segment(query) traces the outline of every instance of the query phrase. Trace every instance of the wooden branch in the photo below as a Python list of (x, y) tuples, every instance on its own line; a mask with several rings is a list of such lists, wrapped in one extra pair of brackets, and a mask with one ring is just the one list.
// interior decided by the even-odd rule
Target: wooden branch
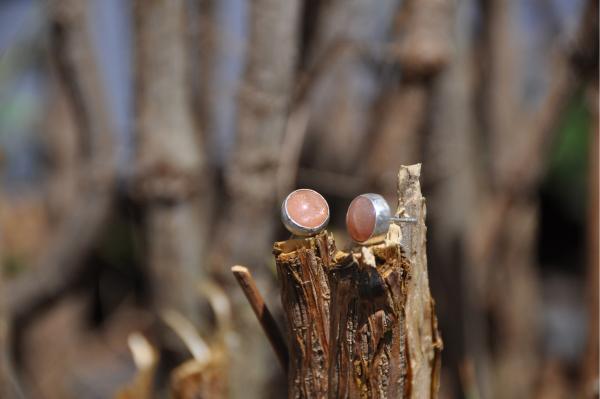
[(10, 316), (7, 311), (5, 297), (5, 288), (4, 276), (0, 274), (0, 397), (13, 398), (23, 398), (24, 396), (16, 376), (13, 363), (12, 354), (11, 326)]
[[(296, 45), (299, 21), (300, 1), (292, 1), (283, 3), (272, 0), (255, 1), (250, 9), (251, 14), (247, 62), (239, 92), (239, 111), (238, 134), (233, 160), (226, 171), (226, 179), (233, 198), (234, 205), (241, 208), (240, 202), (246, 203), (250, 199), (265, 203), (264, 209), (270, 210), (269, 206), (275, 201), (276, 176), (278, 161), (278, 152), (284, 135), (288, 108), (291, 102), (297, 54)], [(246, 231), (240, 231), (239, 235), (248, 242)]]
[[(398, 2), (394, 0), (381, 0), (376, 4), (365, 1), (352, 2), (335, 0), (325, 2), (320, 6), (310, 64), (314, 66), (316, 71), (325, 69), (326, 73), (319, 80), (318, 84), (310, 94), (309, 105), (311, 113), (308, 125), (314, 144), (311, 149), (313, 161), (312, 166), (318, 169), (339, 173), (349, 173), (354, 171), (368, 132), (368, 125), (370, 121), (370, 107), (373, 97), (364, 88), (373, 83), (375, 78), (363, 65), (364, 60), (355, 56), (363, 54), (366, 47), (374, 47), (375, 38), (383, 37), (393, 22), (393, 12)], [(324, 63), (329, 58), (335, 62)], [(328, 115), (336, 115), (329, 119)]]
[(407, 332), (407, 346), (411, 378), (409, 390), (412, 398), (425, 398), (437, 396), (439, 385), (440, 352), (442, 348), (441, 336), (436, 328), (437, 321), (434, 311), (434, 302), (430, 293), (427, 265), (426, 242), (426, 227), (425, 222), (426, 212), (425, 199), (422, 195), (420, 183), (421, 164), (402, 166), (398, 176), (398, 208), (395, 216), (409, 216), (417, 219), (417, 224), (404, 224), (401, 228), (401, 234), (397, 237), (392, 226), (388, 235), (389, 239), (402, 242), (406, 252), (410, 267), (405, 309)]
[(383, 245), (363, 247), (331, 270), (331, 337), (329, 368), (329, 398), (395, 398), (406, 397), (410, 389), (407, 337), (407, 327), (404, 313), (409, 267), (407, 260), (402, 256), (399, 244), (391, 242)]
[(404, 74), (415, 76), (429, 77), (440, 71), (450, 60), (452, 49), (451, 35), (452, 15), (456, 3), (450, 0), (409, 0), (402, 4), (403, 9), (399, 17), (400, 33), (400, 39), (398, 45), (398, 59)]
[(514, 19), (510, 17), (515, 11), (515, 5), (509, 2), (493, 0), (495, 1), (482, 1), (483, 37), (480, 51), (476, 56), (482, 65), (481, 69), (484, 101), (482, 119), (484, 124), (483, 128), (488, 131), (490, 160), (490, 187), (497, 183), (496, 178), (504, 173), (504, 170), (514, 157), (515, 147), (521, 144), (520, 138), (528, 136), (515, 127), (522, 125), (527, 113), (522, 111), (523, 105), (519, 90), (520, 72), (518, 67), (521, 54), (515, 50), (519, 39), (516, 32)]
[(135, 51), (136, 65), (135, 86), (137, 94), (135, 108), (138, 149), (136, 163), (138, 193), (143, 199), (155, 202), (175, 202), (187, 199), (198, 194), (199, 184), (197, 180), (204, 176), (205, 157), (200, 136), (191, 108), (191, 80), (188, 74), (189, 50), (187, 46), (185, 24), (188, 10), (184, 0), (158, 0), (144, 1), (138, 0), (135, 4), (135, 24), (136, 34)]
[[(219, 85), (217, 61), (219, 52), (225, 48), (229, 51), (236, 52), (235, 45), (229, 36), (231, 31), (220, 25), (218, 13), (219, 3), (213, 0), (206, 1), (200, 0), (187, 1), (188, 11), (191, 16), (187, 18), (188, 28), (187, 40), (190, 45), (190, 61), (187, 66), (194, 72), (190, 76), (192, 92), (193, 113), (198, 123), (202, 136), (209, 147), (213, 148), (217, 135), (216, 110), (220, 105), (219, 96), (214, 94), (222, 90)], [(218, 161), (215, 151), (206, 151), (207, 162), (211, 164)]]
[(419, 79), (418, 81), (404, 81), (399, 85), (386, 90), (382, 95), (379, 106), (376, 110), (378, 116), (375, 121), (373, 140), (367, 154), (368, 172), (372, 187), (389, 200), (395, 196), (394, 184), (397, 178), (394, 171), (398, 170), (400, 165), (416, 161), (422, 152), (423, 143), (421, 130), (426, 120), (426, 113), (431, 91), (428, 83)]
[(322, 398), (327, 396), (328, 388), (328, 351), (330, 294), (326, 271), (333, 265), (336, 250), (332, 235), (324, 231), (317, 236), (275, 243), (274, 252), (281, 289), (281, 298), (286, 316), (288, 331), (288, 343), (290, 354), (290, 362), (288, 376), (288, 394), (290, 398)]
[[(543, 175), (545, 165), (561, 119), (568, 104), (579, 85), (597, 80), (598, 66), (598, 1), (592, 0), (587, 0), (574, 41), (570, 46), (556, 51), (551, 59), (552, 68), (549, 74), (552, 78), (544, 98), (535, 112), (528, 114), (518, 132), (524, 138), (520, 146), (509, 145), (507, 158), (515, 160), (508, 165), (505, 176), (501, 176), (498, 180), (505, 185), (507, 191), (513, 196), (531, 193), (538, 184)], [(593, 55), (591, 60), (586, 60), (582, 54)]]
[[(507, 152), (505, 158), (512, 161), (492, 178), (501, 184), (495, 195), (491, 196), (480, 208), (484, 214), (477, 218), (490, 225), (488, 229), (474, 229), (473, 237), (467, 237), (469, 252), (474, 264), (483, 264), (489, 261), (495, 243), (511, 204), (517, 198), (526, 196), (534, 190), (540, 179), (550, 146), (555, 135), (557, 124), (567, 103), (577, 86), (586, 76), (577, 63), (572, 63), (572, 58), (584, 49), (593, 48), (598, 35), (590, 35), (589, 31), (598, 25), (596, 19), (588, 17), (588, 15), (597, 16), (597, 1), (589, 0), (585, 7), (586, 11), (572, 47), (555, 54), (552, 74), (553, 78), (546, 95), (536, 111), (523, 117), (515, 127), (506, 127), (511, 131), (517, 131), (521, 139), (517, 145), (513, 143), (501, 151)], [(506, 142), (505, 131), (499, 133), (502, 142)], [(501, 6), (507, 6), (502, 2), (496, 2)], [(505, 98), (497, 102), (506, 103)]]
[[(540, 355), (537, 350), (536, 324), (530, 319), (521, 317), (523, 313), (535, 312), (538, 305), (539, 282), (535, 271), (533, 254), (537, 221), (536, 205), (530, 201), (543, 175), (549, 149), (555, 136), (559, 119), (578, 85), (585, 77), (571, 61), (572, 55), (579, 48), (597, 48), (589, 42), (598, 35), (586, 35), (593, 18), (581, 24), (578, 36), (571, 49), (561, 49), (552, 54), (549, 86), (537, 109), (524, 113), (514, 106), (521, 101), (516, 88), (517, 76), (514, 46), (517, 40), (511, 25), (510, 11), (512, 6), (509, 1), (481, 2), (489, 6), (483, 14), (489, 29), (482, 56), (478, 54), (478, 59), (487, 59), (492, 72), (485, 98), (489, 107), (487, 114), (490, 136), (491, 175), (484, 181), (493, 183), (479, 191), (479, 203), (472, 207), (476, 212), (470, 217), (478, 222), (469, 226), (465, 234), (467, 292), (467, 320), (476, 320), (477, 326), (470, 322), (465, 329), (465, 344), (474, 357), (479, 382), (483, 396), (504, 395), (511, 397), (531, 396), (539, 376)], [(501, 326), (498, 341), (503, 350), (490, 359), (488, 345), (474, 346), (488, 337), (479, 326), (485, 328), (489, 314), (495, 317), (496, 325)], [(515, 373), (515, 366), (529, 364), (528, 368)], [(489, 285), (490, 281), (503, 281), (506, 285)], [(488, 299), (488, 310), (480, 307)], [(488, 370), (493, 367), (494, 379)], [(500, 68), (499, 59), (505, 65)]]
[(473, 21), (466, 8), (459, 6), (451, 35), (454, 43), (453, 56), (448, 66), (440, 75), (434, 86), (430, 111), (433, 116), (425, 144), (424, 159), (427, 169), (429, 217), (430, 223), (435, 225), (435, 232), (428, 237), (429, 252), (433, 257), (433, 273), (438, 274), (432, 281), (432, 289), (438, 293), (436, 298), (440, 304), (441, 321), (445, 336), (458, 344), (451, 347), (444, 355), (446, 369), (463, 379), (453, 378), (457, 385), (461, 380), (464, 392), (477, 394), (480, 390), (477, 383), (486, 380), (487, 372), (488, 339), (488, 322), (482, 311), (486, 304), (480, 297), (481, 287), (486, 280), (486, 270), (467, 263), (458, 249), (466, 233), (475, 226), (477, 230), (481, 229), (481, 219), (472, 216), (477, 207), (488, 181), (482, 177), (487, 170), (482, 165), (485, 153), (482, 136), (476, 126), (477, 92), (477, 62), (480, 58), (473, 45)]
[(367, 152), (368, 172), (372, 188), (391, 201), (395, 196), (394, 188), (396, 181), (395, 171), (403, 164), (408, 164), (418, 161), (423, 153), (424, 141), (422, 131), (426, 125), (431, 96), (434, 88), (433, 79), (442, 71), (452, 58), (453, 47), (451, 31), (455, 2), (444, 0), (409, 0), (402, 3), (396, 15), (397, 22), (389, 58), (391, 63), (399, 72), (394, 73), (391, 80), (381, 82), (384, 88), (375, 111), (377, 116), (373, 120), (373, 138)]
[(598, 396), (600, 388), (599, 383), (599, 310), (599, 275), (600, 271), (599, 246), (600, 235), (599, 230), (599, 170), (600, 166), (599, 159), (599, 144), (598, 81), (594, 80), (588, 89), (590, 100), (589, 106), (593, 120), (590, 135), (588, 185), (587, 252), (588, 256), (587, 263), (586, 279), (587, 283), (586, 292), (588, 312), (588, 325), (586, 349), (581, 368), (581, 398), (590, 398)]
[[(229, 284), (235, 284), (228, 271), (223, 265), (245, 264), (262, 266), (272, 243), (275, 222), (273, 210), (277, 201), (277, 172), (280, 148), (284, 133), (296, 69), (301, 9), (301, 1), (257, 0), (250, 3), (247, 47), (244, 73), (239, 88), (236, 140), (233, 154), (224, 171), (226, 195), (228, 199), (219, 218), (214, 236), (220, 238), (215, 242), (211, 256), (213, 271)], [(282, 377), (258, 326), (253, 321), (242, 295), (232, 295), (235, 329), (244, 333), (237, 335), (240, 350), (233, 351), (229, 378), (232, 397), (243, 397), (247, 399), (262, 399), (266, 389), (271, 389), (275, 378)], [(266, 267), (256, 267), (254, 276), (259, 284), (272, 284), (273, 278)], [(260, 367), (256, 367), (257, 363), (263, 363)]]
[(266, 305), (262, 296), (259, 291), (251, 274), (247, 268), (242, 266), (233, 266), (231, 270), (237, 280), (253, 310), (281, 364), (287, 374), (288, 368), (288, 361), (289, 357), (286, 345), (280, 330), (274, 318)]
[(147, 213), (146, 234), (148, 249), (148, 265), (154, 305), (158, 309), (166, 308), (179, 311), (187, 318), (196, 322), (202, 317), (194, 292), (198, 281), (207, 269), (207, 257), (204, 252), (211, 210), (211, 191), (206, 189), (210, 181), (203, 144), (192, 110), (191, 93), (191, 82), (189, 74), (189, 48), (187, 44), (186, 18), (190, 12), (189, 3), (183, 0), (135, 1), (136, 110), (137, 154), (134, 193), (142, 201)]
[(50, 3), (52, 56), (62, 83), (66, 88), (70, 105), (77, 122), (79, 137), (79, 191), (70, 211), (59, 224), (36, 264), (6, 286), (7, 307), (12, 317), (18, 317), (46, 304), (60, 293), (70, 283), (81, 267), (83, 259), (90, 249), (108, 217), (112, 205), (116, 175), (114, 148), (112, 142), (114, 136), (112, 119), (109, 113), (95, 57), (93, 53), (88, 30), (85, 4), (76, 0), (55, 0)]
[(314, 237), (275, 243), (274, 252), (282, 293), (283, 306), (287, 317), (290, 364), (288, 393), (290, 398), (436, 398), (439, 385), (440, 352), (442, 347), (428, 282), (425, 240), (425, 203), (420, 190), (420, 165), (401, 166), (399, 177), (399, 203), (397, 215), (417, 217), (417, 224), (392, 225), (383, 243), (362, 247), (349, 253), (337, 251), (332, 236), (325, 231)]

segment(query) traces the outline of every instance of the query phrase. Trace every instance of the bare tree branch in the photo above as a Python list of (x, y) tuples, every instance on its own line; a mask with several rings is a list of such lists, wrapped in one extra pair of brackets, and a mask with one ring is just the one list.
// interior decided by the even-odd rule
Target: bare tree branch
[(72, 109), (78, 123), (80, 165), (78, 178), (79, 190), (72, 209), (60, 223), (35, 265), (7, 285), (7, 306), (13, 318), (43, 304), (60, 293), (81, 266), (84, 257), (89, 251), (108, 216), (112, 205), (116, 173), (113, 143), (114, 131), (111, 118), (108, 112), (104, 92), (87, 29), (85, 4), (75, 0), (56, 0), (49, 3), (51, 19), (51, 41), (57, 70), (67, 90)]
[(206, 269), (208, 256), (204, 251), (210, 218), (211, 201), (206, 161), (201, 136), (192, 112), (191, 85), (186, 17), (189, 13), (185, 0), (153, 0), (135, 2), (137, 87), (136, 127), (138, 140), (136, 193), (144, 202), (148, 215), (147, 223), (148, 259), (155, 304), (160, 309), (164, 308), (177, 310), (191, 320), (197, 320), (200, 316), (197, 299), (193, 293), (199, 278)]
[[(215, 234), (216, 239), (211, 258), (212, 270), (232, 287), (235, 283), (228, 269), (227, 265), (246, 264), (256, 278), (258, 286), (272, 282), (273, 277), (264, 266), (265, 254), (269, 253), (274, 229), (279, 151), (283, 138), (293, 85), (297, 59), (300, 1), (257, 0), (251, 3), (250, 9), (247, 54), (244, 72), (238, 95), (237, 137), (231, 162), (225, 166), (225, 182), (228, 201), (223, 207), (224, 213), (218, 220)], [(263, 398), (268, 381), (278, 370), (274, 365), (273, 356), (240, 291), (231, 289), (233, 310), (237, 317), (235, 321), (240, 349), (234, 349), (230, 376), (232, 397)]]

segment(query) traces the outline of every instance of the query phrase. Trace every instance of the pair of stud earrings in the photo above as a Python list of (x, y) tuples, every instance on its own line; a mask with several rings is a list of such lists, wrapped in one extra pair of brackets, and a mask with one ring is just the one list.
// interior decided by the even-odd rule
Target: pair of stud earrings
[[(346, 226), (351, 239), (358, 243), (366, 244), (376, 241), (386, 234), (391, 222), (416, 222), (416, 218), (401, 218), (392, 216), (390, 208), (386, 200), (379, 194), (368, 193), (359, 195), (351, 202), (346, 215)], [(299, 236), (309, 236), (317, 234), (327, 226), (330, 215), (328, 203), (322, 195), (312, 189), (299, 189), (290, 193), (282, 203), (281, 212), (282, 221), (286, 228), (292, 233)]]

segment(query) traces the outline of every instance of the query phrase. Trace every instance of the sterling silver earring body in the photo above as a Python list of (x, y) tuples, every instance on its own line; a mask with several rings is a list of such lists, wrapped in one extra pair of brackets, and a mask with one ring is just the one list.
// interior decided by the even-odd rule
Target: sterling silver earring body
[(299, 189), (290, 193), (283, 202), (281, 208), (281, 218), (284, 225), (292, 234), (300, 236), (310, 236), (315, 235), (324, 230), (328, 223), (330, 215), (328, 203), (322, 195), (315, 191), (310, 189)]
[(346, 214), (346, 224), (349, 235), (356, 242), (360, 244), (368, 244), (380, 241), (387, 232), (392, 221), (397, 222), (404, 222), (415, 223), (417, 219), (408, 217), (402, 218), (392, 216), (390, 208), (387, 202), (381, 195), (372, 193), (358, 195), (351, 203)]

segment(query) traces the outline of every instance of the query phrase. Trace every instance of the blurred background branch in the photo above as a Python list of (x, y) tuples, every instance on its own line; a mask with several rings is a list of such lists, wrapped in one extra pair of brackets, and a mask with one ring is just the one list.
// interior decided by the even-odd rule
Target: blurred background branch
[(19, 317), (59, 295), (84, 263), (82, 261), (90, 247), (94, 245), (100, 231), (106, 221), (114, 194), (116, 171), (112, 136), (112, 120), (109, 114), (100, 77), (90, 41), (85, 7), (78, 2), (55, 1), (48, 4), (51, 57), (63, 90), (67, 95), (76, 126), (77, 158), (75, 181), (77, 192), (73, 201), (57, 223), (45, 247), (37, 257), (37, 261), (22, 275), (10, 282), (7, 287), (7, 306), (13, 317)]
[[(598, 397), (598, 6), (597, 0), (516, 1), (448, 0), (297, 0), (293, 2), (225, 0), (55, 0), (44, 2), (8, 0), (0, 3), (0, 214), (2, 277), (0, 308), (0, 377), (3, 397), (111, 397), (121, 386), (124, 397), (208, 394), (250, 398), (281, 398), (286, 392), (285, 376), (229, 271), (234, 264), (248, 265), (277, 323), (283, 320), (271, 242), (288, 238), (278, 221), (278, 204), (292, 188), (309, 187), (324, 193), (332, 211), (330, 227), (340, 248), (350, 243), (343, 229), (346, 208), (356, 194), (372, 191), (393, 199), (398, 165), (422, 162), (423, 191), (428, 201), (429, 277), (445, 345), (440, 396), (495, 398)], [(210, 349), (208, 361), (195, 360), (177, 332), (160, 321), (160, 312), (175, 312)], [(140, 367), (140, 352), (151, 360)]]

